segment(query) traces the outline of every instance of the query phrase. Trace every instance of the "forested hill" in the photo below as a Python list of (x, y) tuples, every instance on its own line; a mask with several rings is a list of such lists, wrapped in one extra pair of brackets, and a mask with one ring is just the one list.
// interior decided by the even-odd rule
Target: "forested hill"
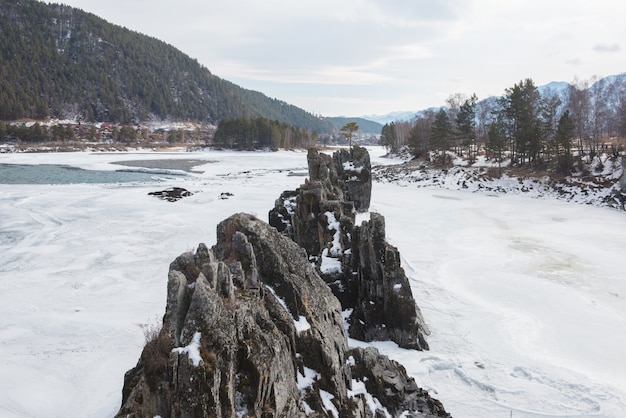
[(157, 39), (111, 24), (92, 14), (64, 5), (44, 3), (32, 0), (0, 0), (0, 120), (15, 120), (21, 118), (43, 119), (48, 117), (122, 123), (137, 122), (155, 118), (163, 120), (176, 119), (215, 123), (224, 118), (246, 118), (263, 117), (318, 132), (330, 132), (333, 128), (330, 123), (292, 105), (240, 87), (214, 75), (195, 60), (173, 47)]
[(380, 134), (383, 127), (383, 125), (377, 122), (361, 118), (334, 117), (327, 117), (326, 119), (330, 121), (334, 125), (337, 130), (341, 130), (343, 126), (350, 122), (356, 122), (359, 127), (359, 131), (365, 133)]

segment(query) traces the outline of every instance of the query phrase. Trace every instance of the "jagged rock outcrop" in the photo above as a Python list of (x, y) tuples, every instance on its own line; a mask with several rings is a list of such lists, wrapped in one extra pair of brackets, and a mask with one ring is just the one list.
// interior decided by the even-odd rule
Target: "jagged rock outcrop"
[(340, 303), (311, 265), (304, 250), (274, 228), (250, 215), (237, 214), (221, 222), (217, 229), (217, 242), (211, 249), (201, 243), (195, 254), (185, 253), (171, 263), (168, 281), (167, 305), (162, 328), (146, 345), (136, 366), (125, 374), (122, 404), (117, 417), (306, 417), (377, 417), (389, 414), (415, 417), (448, 416), (438, 402), (418, 388), (402, 367), (371, 349), (349, 351), (341, 315)]
[(418, 387), (414, 379), (407, 376), (405, 368), (400, 364), (379, 353), (374, 347), (351, 349), (348, 354), (348, 361), (351, 366), (351, 370), (354, 376), (358, 376), (358, 380), (353, 379), (353, 391), (358, 390), (357, 386), (363, 384), (367, 393), (380, 401), (383, 405), (387, 405), (387, 411), (393, 416), (416, 417), (420, 416), (433, 417), (449, 417), (441, 402), (430, 397), (426, 391)]
[(356, 146), (350, 150), (340, 149), (331, 156), (318, 152), (314, 149), (310, 149), (307, 156), (309, 175), (310, 181), (320, 181), (329, 195), (328, 200), (336, 200), (346, 202), (352, 202), (357, 212), (367, 212), (370, 204), (372, 183), (371, 172), (371, 164), (369, 154), (365, 148)]
[(351, 337), (366, 341), (381, 340), (392, 340), (402, 347), (422, 350), (429, 348), (424, 335), (429, 335), (429, 330), (413, 297), (407, 277), (400, 264), (400, 259), (397, 249), (387, 243), (383, 215), (372, 213), (369, 220), (356, 225), (356, 213), (368, 211), (371, 198), (371, 165), (367, 149), (356, 146), (350, 151), (343, 149), (330, 156), (311, 149), (308, 154), (309, 179), (295, 191), (284, 191), (269, 214), (269, 223), (304, 248), (321, 276), (328, 284), (340, 301), (344, 310), (352, 309), (349, 332)]
[(353, 235), (352, 256), (353, 264), (352, 271), (356, 271), (356, 287), (358, 295), (350, 321), (350, 336), (364, 341), (385, 340), (392, 340), (401, 347), (421, 350), (429, 348), (424, 335), (430, 332), (413, 297), (408, 279), (401, 265), (399, 251), (386, 241), (384, 216), (371, 212), (370, 219), (355, 229)]

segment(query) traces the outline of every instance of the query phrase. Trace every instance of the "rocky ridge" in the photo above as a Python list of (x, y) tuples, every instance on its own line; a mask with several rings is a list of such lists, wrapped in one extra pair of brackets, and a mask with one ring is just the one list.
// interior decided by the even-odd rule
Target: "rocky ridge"
[(401, 365), (379, 354), (375, 348), (349, 350), (342, 320), (341, 305), (310, 263), (304, 250), (274, 228), (250, 215), (236, 214), (221, 222), (217, 228), (217, 242), (211, 249), (201, 243), (195, 254), (184, 253), (170, 264), (167, 305), (162, 328), (146, 345), (136, 366), (125, 374), (122, 404), (117, 417), (298, 417), (448, 417), (442, 405), (417, 386)]
[[(235, 214), (217, 226), (217, 242), (212, 248), (200, 243), (195, 253), (184, 253), (171, 263), (168, 278), (167, 306), (161, 329), (150, 335), (136, 366), (125, 374), (121, 408), (116, 417), (335, 417), (449, 417), (441, 403), (417, 386), (402, 365), (382, 355), (374, 347), (349, 349), (342, 316), (342, 305), (353, 303), (351, 333), (361, 333), (362, 340), (392, 338), (401, 345), (413, 348), (427, 348), (425, 340), (416, 337), (423, 321), (413, 300), (396, 249), (384, 241), (384, 217), (374, 214), (359, 227), (354, 226), (355, 212), (368, 210), (371, 185), (368, 154), (355, 147), (354, 155), (336, 154), (331, 157), (311, 151), (308, 158), (312, 180), (296, 192), (283, 193), (281, 212), (273, 213), (274, 221), (282, 219), (282, 232), (251, 215)], [(313, 222), (293, 216), (294, 212), (317, 214)], [(296, 227), (306, 247), (301, 246), (289, 236)], [(402, 306), (391, 318), (386, 304)], [(331, 268), (322, 268), (324, 260), (331, 260)], [(317, 239), (305, 239), (313, 231)], [(314, 249), (321, 252), (320, 256), (310, 255)], [(346, 188), (344, 181), (355, 183)]]
[(352, 311), (349, 320), (349, 336), (363, 341), (392, 340), (401, 347), (421, 350), (429, 348), (425, 336), (429, 334), (429, 330), (413, 297), (408, 279), (400, 264), (398, 250), (386, 241), (384, 216), (372, 212), (369, 219), (356, 226), (356, 213), (368, 211), (371, 198), (372, 179), (370, 159), (367, 150), (357, 146), (350, 150), (342, 149), (329, 156), (311, 148), (308, 153), (309, 179), (295, 191), (284, 191), (269, 214), (270, 224), (304, 248), (319, 274), (328, 284), (342, 304), (342, 309)]

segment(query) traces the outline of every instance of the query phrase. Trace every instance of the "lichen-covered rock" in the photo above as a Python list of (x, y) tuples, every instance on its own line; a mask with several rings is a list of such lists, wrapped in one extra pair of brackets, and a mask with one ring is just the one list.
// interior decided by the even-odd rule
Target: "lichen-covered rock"
[(429, 349), (425, 337), (430, 332), (414, 299), (397, 250), (386, 242), (384, 216), (372, 213), (371, 220), (355, 226), (356, 213), (368, 211), (371, 198), (371, 169), (369, 155), (365, 148), (354, 147), (350, 150), (342, 149), (329, 156), (311, 148), (307, 156), (310, 178), (295, 191), (282, 193), (269, 215), (271, 224), (304, 248), (320, 274), (340, 301), (344, 310), (352, 309), (349, 332), (350, 337), (366, 341), (381, 340), (391, 340), (404, 348)]
[[(125, 374), (122, 403), (118, 417), (292, 417), (377, 417), (385, 411), (406, 411), (422, 416), (417, 410), (431, 398), (420, 391), (422, 402), (413, 402), (414, 391), (403, 369), (381, 360), (375, 371), (364, 370), (375, 365), (366, 362), (360, 352), (349, 354), (339, 302), (311, 265), (304, 250), (275, 229), (250, 215), (237, 214), (221, 222), (217, 229), (217, 243), (210, 249), (202, 243), (194, 254), (184, 253), (170, 264), (167, 303), (162, 329), (148, 341), (136, 366)], [(393, 393), (372, 395), (359, 383), (385, 376), (383, 386), (387, 388), (389, 378), (395, 376), (392, 385), (402, 381), (405, 387)], [(365, 401), (373, 396), (378, 398), (378, 404)], [(375, 349), (371, 356), (379, 356)]]

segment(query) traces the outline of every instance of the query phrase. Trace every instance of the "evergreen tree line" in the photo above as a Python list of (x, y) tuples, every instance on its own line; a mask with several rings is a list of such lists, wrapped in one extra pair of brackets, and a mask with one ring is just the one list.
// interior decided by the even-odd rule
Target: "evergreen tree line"
[(500, 162), (508, 162), (513, 166), (553, 167), (565, 172), (572, 172), (575, 163), (585, 157), (592, 158), (603, 152), (612, 152), (615, 156), (621, 150), (620, 139), (626, 137), (626, 86), (622, 83), (608, 83), (605, 79), (586, 82), (574, 81), (564, 94), (548, 89), (541, 94), (532, 79), (526, 79), (505, 90), (504, 96), (481, 101), (474, 95), (468, 98), (460, 94), (451, 95), (446, 102), (448, 106), (423, 112), (411, 122), (396, 122), (384, 125), (381, 134), (381, 143), (394, 152), (407, 145), (416, 157), (431, 157), (443, 164), (450, 164), (448, 150), (474, 161), (478, 153), (484, 151), (488, 157)]
[(8, 124), (4, 122), (0, 122), (0, 140), (12, 140), (17, 142), (36, 143), (51, 141), (56, 141), (61, 142), (74, 140), (75, 136), (74, 129), (69, 125), (59, 125), (51, 127), (43, 126), (38, 123), (28, 126), (21, 124)]
[[(17, 143), (27, 143), (62, 142), (69, 142), (78, 140), (99, 141), (106, 139), (113, 142), (128, 143), (135, 141), (139, 138), (137, 130), (134, 126), (127, 125), (119, 126), (113, 126), (107, 136), (107, 138), (103, 138), (103, 133), (92, 125), (86, 125), (80, 126), (69, 124), (60, 124), (48, 126), (37, 123), (27, 125), (25, 124), (10, 124), (0, 121), (0, 141), (13, 141)], [(177, 134), (177, 131), (171, 131)]]
[(0, 0), (0, 120), (63, 118), (76, 116), (85, 121), (113, 122), (119, 124), (136, 123), (153, 118), (183, 120), (216, 123), (223, 118), (244, 118), (266, 117), (307, 129), (330, 133), (333, 129), (330, 123), (303, 110), (276, 99), (272, 99), (258, 92), (247, 90), (213, 75), (196, 61), (175, 48), (156, 39), (111, 24), (96, 16), (65, 5), (49, 4), (32, 0)]
[(236, 119), (224, 119), (220, 122), (214, 135), (213, 142), (214, 146), (238, 149), (256, 149), (267, 148), (276, 149), (309, 148), (315, 146), (318, 141), (318, 136), (316, 132), (311, 133), (305, 129), (294, 127), (278, 121), (265, 118), (259, 118), (251, 119), (240, 118)]

